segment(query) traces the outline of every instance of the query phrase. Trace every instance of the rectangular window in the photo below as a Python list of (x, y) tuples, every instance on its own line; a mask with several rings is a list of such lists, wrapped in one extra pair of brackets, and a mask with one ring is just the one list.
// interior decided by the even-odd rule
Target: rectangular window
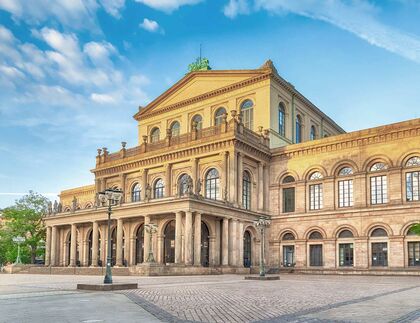
[(310, 266), (323, 266), (322, 251), (322, 245), (310, 245)]
[(338, 182), (339, 190), (339, 207), (349, 207), (353, 206), (353, 180), (344, 180)]
[(294, 265), (294, 246), (283, 246), (283, 266), (286, 267), (293, 267)]
[(374, 176), (370, 178), (371, 190), (371, 204), (373, 205), (378, 204), (382, 204), (387, 203), (387, 178), (386, 174), (381, 176)]
[(344, 267), (349, 267), (353, 266), (353, 243), (345, 243), (343, 244), (339, 244), (339, 266)]
[(420, 266), (420, 242), (408, 242), (408, 265), (411, 266)]
[(295, 210), (295, 188), (284, 188), (283, 191), (283, 213), (292, 212), (296, 211)]
[(420, 171), (415, 171), (417, 172), (410, 172), (406, 173), (406, 200), (409, 201), (419, 201), (420, 199)]
[(323, 199), (322, 184), (314, 184), (309, 186), (310, 209), (311, 210), (315, 210), (322, 209), (323, 205)]
[(388, 265), (387, 260), (388, 251), (387, 244), (386, 242), (382, 242), (380, 243), (373, 243), (371, 244), (372, 252), (372, 266), (386, 266)]

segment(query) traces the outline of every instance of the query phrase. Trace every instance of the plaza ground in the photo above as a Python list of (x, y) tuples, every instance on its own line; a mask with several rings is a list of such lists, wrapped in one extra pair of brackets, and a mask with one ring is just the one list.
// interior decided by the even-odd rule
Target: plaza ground
[(244, 281), (243, 276), (235, 275), (205, 276), (151, 277), (115, 276), (113, 282), (137, 282), (140, 289), (120, 292), (81, 292), (76, 290), (76, 283), (96, 283), (102, 281), (102, 277), (95, 276), (0, 274), (0, 322), (188, 322), (249, 322), (254, 321), (277, 322), (420, 322), (420, 277), (337, 276), (324, 276), (283, 274), (280, 281)]

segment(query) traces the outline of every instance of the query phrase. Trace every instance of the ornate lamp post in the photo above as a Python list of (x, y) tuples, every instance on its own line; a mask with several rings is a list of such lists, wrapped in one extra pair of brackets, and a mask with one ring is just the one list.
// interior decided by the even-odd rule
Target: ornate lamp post
[(261, 239), (260, 246), (260, 271), (259, 276), (264, 278), (265, 274), (264, 254), (265, 252), (265, 230), (271, 223), (270, 219), (265, 218), (261, 217), (256, 221), (254, 223), (255, 227), (260, 230), (260, 241)]
[(112, 279), (111, 264), (112, 260), (111, 251), (112, 246), (111, 243), (111, 234), (110, 230), (111, 224), (112, 205), (118, 205), (123, 195), (122, 190), (107, 189), (103, 192), (98, 192), (98, 198), (102, 205), (108, 202), (108, 243), (107, 254), (106, 273), (104, 279), (104, 284), (112, 284)]
[(17, 264), (21, 264), (22, 262), (21, 263), (20, 252), (20, 244), (24, 242), (25, 240), (25, 238), (20, 236), (17, 236), (12, 239), (14, 243), (16, 243), (18, 246), (18, 252), (17, 257), (15, 262), (16, 266)]
[(150, 224), (145, 224), (145, 228), (147, 233), (149, 233), (149, 245), (148, 256), (146, 262), (149, 263), (154, 263), (155, 261), (153, 253), (152, 244), (152, 235), (157, 232), (158, 227), (157, 225), (153, 223), (148, 223)]

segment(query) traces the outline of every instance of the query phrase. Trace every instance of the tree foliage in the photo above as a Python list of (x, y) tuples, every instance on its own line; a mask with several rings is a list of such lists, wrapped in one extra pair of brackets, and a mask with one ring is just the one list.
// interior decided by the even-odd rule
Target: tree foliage
[(25, 238), (25, 242), (21, 243), (21, 260), (25, 263), (34, 263), (37, 256), (42, 256), (44, 252), (43, 246), (45, 239), (45, 229), (42, 218), (47, 211), (48, 203), (48, 199), (40, 194), (30, 191), (29, 194), (16, 201), (14, 205), (3, 210), (3, 223), (0, 229), (0, 263), (11, 262), (15, 261), (17, 254), (17, 245), (12, 241), (13, 237), (21, 236)]
[(420, 223), (417, 223), (410, 227), (410, 232), (412, 232), (418, 235), (420, 235)]

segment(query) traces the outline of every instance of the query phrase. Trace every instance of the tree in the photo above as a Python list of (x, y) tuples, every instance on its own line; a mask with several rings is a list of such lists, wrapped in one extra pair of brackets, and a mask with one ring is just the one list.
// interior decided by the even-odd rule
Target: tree
[(0, 262), (12, 262), (16, 259), (17, 249), (16, 244), (12, 242), (13, 237), (20, 236), (25, 237), (25, 242), (21, 244), (21, 257), (23, 262), (35, 263), (36, 256), (40, 256), (44, 253), (44, 249), (41, 249), (45, 236), (45, 229), (42, 218), (46, 213), (49, 201), (46, 197), (29, 190), (29, 194), (16, 201), (14, 205), (3, 210), (3, 224), (0, 228)]
[(417, 223), (410, 227), (410, 232), (412, 232), (418, 235), (420, 235), (420, 223)]

